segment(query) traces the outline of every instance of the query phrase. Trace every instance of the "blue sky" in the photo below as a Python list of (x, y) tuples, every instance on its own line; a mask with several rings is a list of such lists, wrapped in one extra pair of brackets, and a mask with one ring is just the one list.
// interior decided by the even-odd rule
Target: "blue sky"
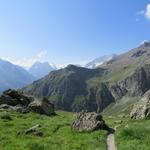
[(0, 58), (6, 58), (17, 63), (24, 64), (29, 64), (33, 62), (33, 60), (47, 60), (56, 64), (79, 63), (91, 60), (97, 57), (112, 53), (122, 53), (130, 49), (138, 46), (143, 41), (150, 40), (150, 7), (148, 7), (150, 0), (0, 0)]

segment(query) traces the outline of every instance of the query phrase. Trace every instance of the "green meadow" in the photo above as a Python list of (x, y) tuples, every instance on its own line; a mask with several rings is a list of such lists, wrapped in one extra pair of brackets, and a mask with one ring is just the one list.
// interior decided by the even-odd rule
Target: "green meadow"
[[(56, 112), (58, 114), (50, 117), (33, 113), (22, 114), (15, 112), (10, 112), (0, 111), (0, 150), (106, 150), (106, 139), (107, 135), (106, 131), (101, 130), (93, 132), (83, 132), (79, 133), (72, 130), (71, 128), (71, 124), (75, 118), (75, 114), (67, 112), (60, 111)], [(107, 124), (111, 127), (117, 127), (115, 135), (116, 144), (119, 150), (150, 150), (150, 119), (147, 119), (140, 121), (131, 120), (128, 118), (116, 116), (105, 116), (104, 114), (104, 118)], [(38, 136), (30, 134), (27, 135), (23, 134), (23, 131), (37, 124), (39, 124), (42, 126), (38, 129), (44, 134), (42, 136)]]

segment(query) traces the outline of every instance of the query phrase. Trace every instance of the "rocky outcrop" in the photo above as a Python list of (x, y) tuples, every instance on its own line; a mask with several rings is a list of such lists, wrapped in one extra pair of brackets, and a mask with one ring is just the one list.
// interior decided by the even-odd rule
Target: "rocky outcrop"
[(0, 97), (0, 108), (4, 108), (6, 109), (7, 107), (7, 110), (12, 110), (21, 112), (25, 112), (25, 110), (29, 104), (30, 103), (34, 100), (33, 97), (30, 97), (26, 96), (21, 92), (14, 90), (10, 89), (4, 92), (3, 93)]
[(148, 91), (144, 94), (144, 95), (141, 100), (140, 100), (134, 105), (132, 110), (130, 116), (132, 119), (142, 119), (146, 117), (149, 117), (150, 115), (150, 90)]
[(19, 104), (19, 101), (18, 100), (11, 97), (7, 95), (4, 94), (0, 96), (0, 105), (5, 104), (13, 106), (15, 106)]
[(120, 82), (119, 84), (118, 82), (117, 84), (110, 86), (110, 91), (116, 101), (120, 99), (127, 94), (127, 90), (125, 86), (121, 86)]
[(105, 122), (102, 117), (102, 116), (94, 112), (89, 113), (83, 112), (79, 112), (81, 113), (78, 113), (75, 121), (73, 122), (72, 127), (75, 130), (80, 132), (83, 131), (92, 131), (99, 130), (103, 129), (101, 130), (105, 130), (109, 131), (110, 129), (105, 123)]
[(5, 91), (0, 97), (0, 109), (4, 109), (8, 111), (14, 111), (22, 113), (26, 113), (31, 111), (34, 112), (41, 114), (50, 115), (54, 114), (54, 105), (48, 101), (49, 100), (45, 98), (41, 99), (37, 99), (32, 97), (29, 97), (25, 95), (21, 92), (9, 89), (10, 90)]
[(29, 103), (33, 101), (34, 100), (33, 97), (30, 97), (26, 96), (21, 92), (14, 90), (10, 89), (8, 90), (3, 92), (2, 98), (2, 100), (4, 96), (5, 97), (6, 95), (7, 99), (11, 99), (11, 100), (16, 102), (18, 104), (26, 106), (30, 104)]
[(28, 109), (34, 112), (41, 114), (49, 115), (54, 114), (54, 105), (53, 104), (49, 102), (47, 98), (43, 98), (42, 100), (35, 100), (29, 104)]
[(137, 69), (135, 71), (133, 74), (123, 80), (118, 82), (115, 84), (111, 86), (110, 85), (110, 90), (112, 94), (115, 99), (115, 100), (119, 100), (120, 99), (124, 96), (127, 95), (128, 97), (132, 97), (141, 96), (148, 90), (150, 89), (150, 65), (146, 64), (148, 65), (144, 65), (144, 66)]

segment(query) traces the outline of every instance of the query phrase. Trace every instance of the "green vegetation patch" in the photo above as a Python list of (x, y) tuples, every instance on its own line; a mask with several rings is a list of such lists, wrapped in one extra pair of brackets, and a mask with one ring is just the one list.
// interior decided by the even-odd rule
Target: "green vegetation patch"
[(123, 117), (122, 115), (118, 115), (116, 116), (104, 116), (104, 118), (108, 124), (112, 127), (117, 128), (115, 134), (115, 139), (117, 147), (120, 150), (149, 150), (150, 148), (150, 118), (145, 119), (141, 120), (132, 120), (128, 117)]
[[(74, 114), (73, 113), (65, 112), (57, 112), (58, 115), (50, 117), (33, 113), (23, 114), (13, 112), (9, 113), (9, 112), (0, 111), (0, 150), (105, 150), (106, 148), (105, 140), (106, 138), (106, 132), (104, 131), (100, 131), (88, 133), (84, 132), (82, 133), (78, 133), (72, 130), (70, 126), (74, 118)], [(30, 134), (29, 135), (19, 134), (17, 134), (29, 128), (37, 124), (41, 124), (40, 130), (43, 134), (43, 136), (38, 136)], [(2, 116), (8, 116), (12, 118), (12, 120), (5, 119), (1, 119)]]

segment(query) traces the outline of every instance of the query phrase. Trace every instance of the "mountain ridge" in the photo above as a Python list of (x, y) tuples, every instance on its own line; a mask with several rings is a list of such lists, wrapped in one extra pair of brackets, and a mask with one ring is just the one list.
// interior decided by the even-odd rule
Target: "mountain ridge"
[[(83, 74), (83, 67), (76, 67), (72, 65), (66, 68), (51, 73), (47, 76), (41, 80), (36, 81), (36, 84), (29, 85), (29, 86), (23, 89), (24, 92), (35, 96), (45, 96), (55, 103), (56, 107), (60, 109), (72, 111), (79, 111), (83, 110), (92, 111), (96, 111), (100, 112), (104, 110), (108, 106), (112, 103), (117, 103), (121, 101), (125, 97), (131, 98), (141, 96), (150, 88), (150, 83), (149, 79), (150, 75), (150, 42), (142, 45), (128, 52), (118, 56), (114, 59), (106, 63), (99, 66), (99, 68), (93, 70), (96, 72), (101, 69), (101, 73), (92, 74), (93, 69), (87, 69), (88, 71)], [(73, 75), (71, 74), (75, 72), (75, 70), (79, 70)], [(44, 94), (41, 92), (44, 91)]]

